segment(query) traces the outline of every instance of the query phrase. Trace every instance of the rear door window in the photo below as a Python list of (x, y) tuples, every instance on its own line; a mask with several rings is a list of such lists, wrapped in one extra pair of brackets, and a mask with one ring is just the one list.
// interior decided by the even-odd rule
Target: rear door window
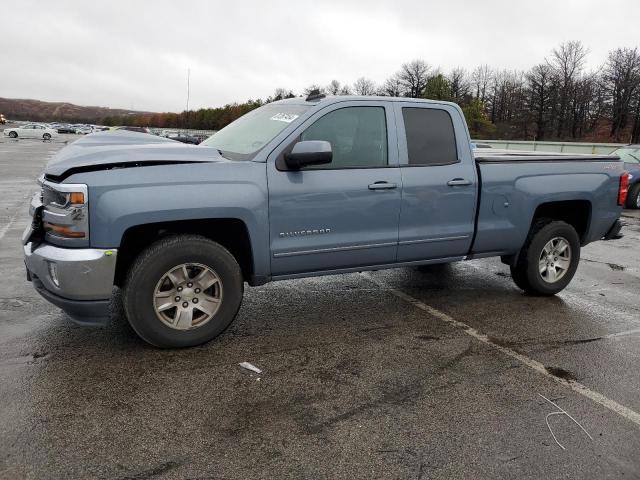
[(451, 117), (446, 110), (431, 108), (403, 107), (402, 111), (404, 122), (408, 155), (408, 164), (425, 166), (448, 165), (460, 162), (458, 157), (453, 123)]

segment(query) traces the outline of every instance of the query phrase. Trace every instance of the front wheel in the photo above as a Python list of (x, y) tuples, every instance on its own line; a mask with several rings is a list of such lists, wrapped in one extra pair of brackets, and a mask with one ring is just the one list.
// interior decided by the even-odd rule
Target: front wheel
[(511, 266), (512, 277), (517, 286), (529, 293), (536, 295), (553, 295), (561, 291), (569, 284), (575, 273), (580, 259), (580, 242), (578, 234), (572, 226), (562, 221), (543, 220), (538, 221), (532, 228), (518, 257), (516, 264)]
[(50, 140), (51, 140), (51, 134), (47, 133), (43, 134), (43, 140), (47, 141)]
[(634, 209), (640, 209), (640, 183), (637, 183), (629, 190), (627, 198), (627, 208)]
[(234, 319), (239, 309), (243, 294), (243, 281), (240, 268), (236, 260), (224, 247), (204, 237), (189, 235), (180, 235), (159, 240), (140, 254), (130, 269), (124, 290), (123, 301), (128, 321), (141, 338), (155, 346), (165, 348), (188, 347), (204, 343), (214, 338), (225, 330)]
[(18, 136), (17, 132), (13, 131), (9, 132), (9, 134), (10, 139), (11, 138), (15, 138), (14, 139), (18, 137)]

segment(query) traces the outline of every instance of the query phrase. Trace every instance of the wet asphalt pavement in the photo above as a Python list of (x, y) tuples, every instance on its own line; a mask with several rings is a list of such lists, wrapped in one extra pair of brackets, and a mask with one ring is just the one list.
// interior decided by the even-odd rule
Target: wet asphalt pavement
[[(629, 211), (623, 239), (586, 246), (578, 272), (568, 289), (552, 299), (525, 296), (512, 284), (508, 268), (497, 259), (479, 260), (425, 270), (404, 269), (282, 282), (247, 289), (239, 317), (221, 337), (201, 347), (168, 352), (145, 345), (118, 314), (106, 328), (88, 329), (73, 325), (60, 311), (39, 297), (26, 280), (19, 237), (27, 223), (27, 205), (45, 161), (64, 144), (0, 139), (0, 478), (198, 479), (309, 478), (336, 479), (523, 478), (640, 478), (640, 216)], [(237, 366), (245, 360), (264, 370), (260, 375)], [(546, 415), (560, 411), (542, 395), (571, 415)]]

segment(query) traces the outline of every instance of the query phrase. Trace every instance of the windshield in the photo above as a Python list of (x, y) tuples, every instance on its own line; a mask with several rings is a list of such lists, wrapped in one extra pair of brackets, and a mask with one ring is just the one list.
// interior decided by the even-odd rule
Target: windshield
[(250, 160), (259, 150), (308, 109), (308, 105), (278, 104), (268, 104), (246, 114), (217, 132), (201, 144), (208, 147), (214, 147), (221, 151), (222, 155), (233, 160)]
[(619, 156), (622, 161), (628, 163), (640, 163), (640, 148), (621, 148), (616, 150), (611, 154)]

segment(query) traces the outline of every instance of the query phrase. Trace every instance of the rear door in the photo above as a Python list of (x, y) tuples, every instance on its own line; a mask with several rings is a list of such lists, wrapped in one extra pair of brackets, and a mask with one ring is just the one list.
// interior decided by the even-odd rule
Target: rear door
[(403, 187), (399, 231), (398, 262), (445, 258), (460, 258), (466, 255), (470, 248), (473, 236), (477, 185), (476, 170), (469, 146), (469, 139), (462, 115), (455, 106), (422, 102), (398, 102), (395, 107), (398, 133), (399, 156)]
[[(400, 205), (401, 181), (398, 165), (396, 132), (393, 108), (390, 102), (351, 101), (332, 104), (319, 111), (300, 126), (284, 144), (271, 155), (268, 164), (271, 269), (273, 276), (351, 268), (361, 266), (393, 263), (396, 259)], [(299, 140), (325, 140), (332, 144), (333, 160), (331, 164), (305, 168), (299, 171), (288, 171), (283, 161), (283, 153), (290, 150)]]

